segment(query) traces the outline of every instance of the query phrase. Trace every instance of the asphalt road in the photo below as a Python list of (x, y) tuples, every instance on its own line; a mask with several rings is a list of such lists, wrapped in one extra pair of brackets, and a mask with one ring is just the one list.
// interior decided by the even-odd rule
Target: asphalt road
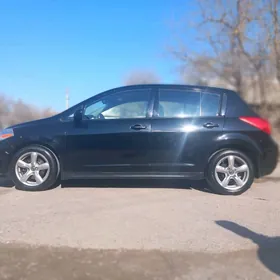
[(272, 176), (257, 181), (247, 193), (237, 197), (220, 196), (207, 192), (202, 182), (192, 183), (168, 180), (152, 182), (141, 181), (109, 182), (88, 182), (81, 187), (80, 182), (75, 182), (50, 191), (33, 193), (21, 192), (9, 187), (7, 182), (2, 182), (6, 187), (0, 188), (0, 279), (123, 279), (280, 279), (280, 167)]

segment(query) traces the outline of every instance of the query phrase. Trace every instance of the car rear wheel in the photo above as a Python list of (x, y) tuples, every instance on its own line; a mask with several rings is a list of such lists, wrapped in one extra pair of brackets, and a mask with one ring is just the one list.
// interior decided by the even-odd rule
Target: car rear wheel
[(222, 151), (216, 154), (210, 161), (207, 172), (207, 178), (206, 178), (210, 188), (217, 193), (225, 195), (237, 195), (241, 194), (250, 188), (254, 180), (254, 167), (252, 161), (243, 153), (238, 151), (230, 150), (225, 150), (227, 151)]
[(16, 188), (20, 190), (31, 191), (41, 191), (49, 189), (56, 185), (58, 178), (58, 172), (59, 168), (58, 163), (56, 159), (52, 153), (46, 149), (40, 146), (29, 146), (19, 151), (14, 157), (11, 163), (10, 168), (10, 176), (14, 183)]

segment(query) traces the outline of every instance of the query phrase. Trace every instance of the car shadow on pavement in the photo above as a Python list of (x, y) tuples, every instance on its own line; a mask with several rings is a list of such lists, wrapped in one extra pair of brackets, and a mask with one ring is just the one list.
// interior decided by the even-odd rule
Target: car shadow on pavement
[(218, 220), (220, 221), (216, 221), (216, 224), (242, 237), (249, 239), (257, 245), (258, 245), (258, 249), (257, 253), (259, 259), (265, 267), (278, 276), (280, 276), (280, 236), (274, 237), (270, 237), (265, 235), (259, 234), (245, 227), (230, 221)]
[(0, 177), (0, 187), (8, 188), (12, 188), (14, 185), (14, 184), (11, 180), (6, 177)]
[(190, 190), (194, 189), (203, 192), (212, 193), (208, 188), (207, 182), (203, 180), (195, 180), (191, 181), (179, 179), (175, 180), (176, 179), (168, 179), (162, 180), (158, 179), (150, 180), (143, 179), (139, 180), (135, 179), (115, 179), (111, 180), (97, 179), (92, 180), (71, 180), (62, 182), (61, 187), (64, 188), (73, 188), (80, 187), (85, 188), (89, 187), (112, 188), (155, 188), (186, 189)]

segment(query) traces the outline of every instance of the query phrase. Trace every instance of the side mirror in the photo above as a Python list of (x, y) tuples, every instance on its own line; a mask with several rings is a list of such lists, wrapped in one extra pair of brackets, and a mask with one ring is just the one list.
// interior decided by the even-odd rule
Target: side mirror
[(81, 109), (79, 109), (75, 111), (74, 116), (74, 121), (77, 123), (81, 122), (83, 118), (83, 110)]

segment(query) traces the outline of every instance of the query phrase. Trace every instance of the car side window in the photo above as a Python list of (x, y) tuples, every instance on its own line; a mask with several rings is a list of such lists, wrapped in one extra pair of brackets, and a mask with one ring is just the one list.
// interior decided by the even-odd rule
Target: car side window
[(163, 118), (174, 118), (195, 117), (204, 116), (202, 117), (213, 116), (218, 116), (220, 107), (220, 95), (215, 93), (203, 93), (181, 89), (174, 90), (168, 89), (160, 90), (159, 96), (158, 117)]
[(163, 118), (178, 118), (191, 117), (200, 116), (200, 92), (191, 91), (180, 89), (162, 89), (159, 93), (159, 100), (158, 117)]
[(219, 112), (220, 106), (220, 96), (219, 94), (211, 93), (203, 93), (201, 97), (201, 116), (217, 116)]
[(146, 118), (151, 93), (151, 89), (138, 89), (134, 90), (128, 90), (114, 93), (103, 98), (85, 107), (84, 115), (85, 119), (113, 119), (136, 118)]

